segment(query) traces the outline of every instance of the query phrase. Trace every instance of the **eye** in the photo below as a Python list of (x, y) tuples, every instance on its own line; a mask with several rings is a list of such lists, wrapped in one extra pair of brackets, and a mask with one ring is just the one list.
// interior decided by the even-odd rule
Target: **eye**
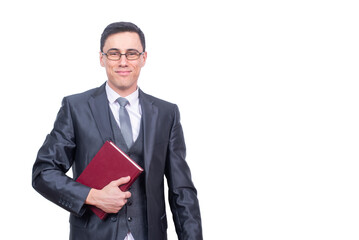
[(119, 55), (119, 52), (117, 51), (109, 51), (107, 54), (111, 56), (114, 56)]
[(137, 56), (138, 54), (138, 52), (136, 51), (128, 51), (126, 54), (126, 55), (131, 56)]

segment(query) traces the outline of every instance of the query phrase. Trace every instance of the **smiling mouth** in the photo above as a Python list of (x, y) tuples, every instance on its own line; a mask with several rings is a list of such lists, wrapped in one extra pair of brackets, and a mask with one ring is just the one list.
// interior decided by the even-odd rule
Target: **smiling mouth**
[(115, 71), (116, 73), (122, 76), (126, 76), (130, 74), (132, 72), (130, 71)]

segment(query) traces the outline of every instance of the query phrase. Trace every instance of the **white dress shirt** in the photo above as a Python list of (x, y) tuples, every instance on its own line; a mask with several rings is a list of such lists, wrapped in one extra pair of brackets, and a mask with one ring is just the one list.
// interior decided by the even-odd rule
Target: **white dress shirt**
[[(133, 141), (135, 142), (139, 134), (141, 124), (141, 120), (142, 112), (139, 100), (139, 92), (137, 87), (136, 91), (129, 95), (125, 97), (129, 102), (125, 107), (129, 114), (132, 129)], [(117, 123), (121, 130), (121, 128), (119, 118), (119, 112), (120, 106), (118, 102), (116, 100), (121, 96), (117, 93), (106, 83), (106, 92), (109, 103), (109, 106)]]

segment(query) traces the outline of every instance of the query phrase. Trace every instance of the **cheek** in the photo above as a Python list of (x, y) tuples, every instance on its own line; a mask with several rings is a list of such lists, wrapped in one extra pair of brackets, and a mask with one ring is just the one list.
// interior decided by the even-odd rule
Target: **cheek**
[(115, 65), (111, 64), (107, 63), (105, 66), (107, 72), (113, 72), (114, 66)]
[(142, 66), (140, 62), (139, 64), (133, 65), (133, 69), (137, 74), (139, 72)]

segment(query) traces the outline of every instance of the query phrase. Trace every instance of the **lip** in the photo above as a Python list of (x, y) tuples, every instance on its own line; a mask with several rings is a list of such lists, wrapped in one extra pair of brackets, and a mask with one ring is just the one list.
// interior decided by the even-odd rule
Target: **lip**
[(131, 72), (132, 71), (127, 71), (121, 70), (123, 71), (115, 71), (116, 73), (122, 76), (128, 76)]

